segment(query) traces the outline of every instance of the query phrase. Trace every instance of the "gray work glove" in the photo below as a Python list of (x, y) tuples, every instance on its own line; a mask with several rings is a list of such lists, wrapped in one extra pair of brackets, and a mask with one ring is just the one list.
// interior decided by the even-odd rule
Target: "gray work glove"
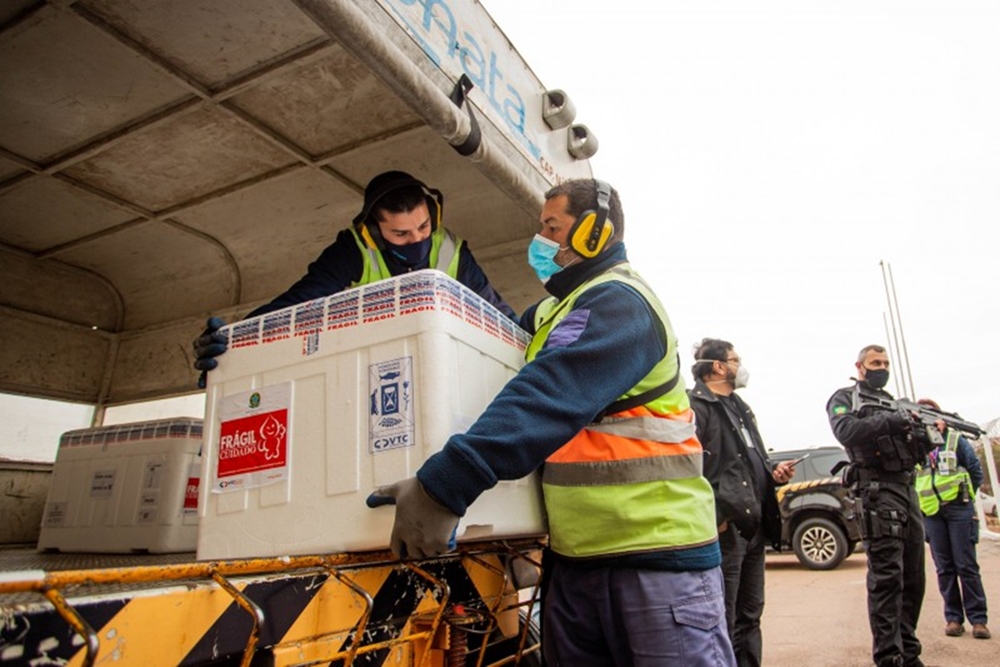
[(212, 317), (207, 320), (207, 327), (200, 336), (193, 341), (193, 345), (196, 359), (194, 363), (194, 368), (201, 371), (197, 385), (202, 389), (206, 388), (207, 372), (217, 367), (218, 363), (216, 357), (226, 352), (228, 345), (227, 337), (223, 334), (219, 333), (219, 329), (225, 325), (225, 321), (217, 317)]
[(388, 505), (396, 505), (395, 518), (390, 543), (391, 551), (399, 558), (423, 558), (440, 555), (456, 548), (456, 534), (459, 517), (433, 499), (424, 489), (415, 476), (378, 489), (367, 497), (367, 505), (372, 508)]

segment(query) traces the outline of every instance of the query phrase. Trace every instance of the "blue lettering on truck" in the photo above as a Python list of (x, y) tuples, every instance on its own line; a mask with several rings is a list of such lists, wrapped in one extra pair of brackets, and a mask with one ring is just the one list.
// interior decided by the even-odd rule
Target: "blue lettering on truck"
[[(533, 158), (541, 160), (541, 149), (526, 135), (526, 111), (523, 95), (505, 78), (496, 50), (484, 51), (474, 35), (460, 27), (447, 0), (385, 0), (426, 55), (441, 69), (445, 58), (453, 63), (457, 57), (463, 71), (486, 97), (488, 103), (503, 120), (515, 137)], [(438, 39), (443, 38), (447, 48), (444, 54), (440, 54), (431, 43), (435, 31), (439, 33)]]

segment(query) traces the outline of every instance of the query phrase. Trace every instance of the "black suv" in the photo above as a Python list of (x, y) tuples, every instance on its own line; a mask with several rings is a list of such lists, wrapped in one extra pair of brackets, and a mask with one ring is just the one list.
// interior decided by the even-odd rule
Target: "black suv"
[(772, 463), (796, 459), (808, 454), (807, 458), (796, 465), (796, 473), (791, 482), (776, 489), (782, 521), (782, 547), (791, 546), (802, 565), (813, 570), (832, 570), (854, 551), (861, 538), (855, 519), (854, 506), (840, 480), (839, 474), (830, 473), (837, 463), (848, 460), (844, 449), (838, 445), (808, 449), (768, 452)]

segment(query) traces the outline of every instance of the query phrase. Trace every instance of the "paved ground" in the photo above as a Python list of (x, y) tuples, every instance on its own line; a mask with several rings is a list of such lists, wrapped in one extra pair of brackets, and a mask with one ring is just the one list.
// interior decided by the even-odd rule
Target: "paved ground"
[[(868, 623), (865, 588), (866, 562), (864, 553), (853, 554), (835, 571), (817, 572), (802, 568), (792, 553), (768, 555), (766, 578), (766, 605), (763, 621), (764, 645), (764, 666), (771, 667), (870, 667), (871, 636)], [(979, 560), (988, 600), (993, 611), (991, 627), (994, 637), (990, 640), (973, 640), (968, 623), (966, 634), (956, 639), (943, 635), (943, 607), (929, 550), (927, 554), (927, 589), (918, 629), (918, 637), (924, 645), (922, 659), (928, 667), (983, 667), (1000, 665), (1000, 540), (985, 540), (979, 544)]]

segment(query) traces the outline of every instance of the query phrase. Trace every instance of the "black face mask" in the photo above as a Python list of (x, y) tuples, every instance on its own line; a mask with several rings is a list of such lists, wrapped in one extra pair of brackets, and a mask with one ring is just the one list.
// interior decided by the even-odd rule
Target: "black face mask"
[(889, 378), (889, 373), (888, 369), (867, 369), (866, 367), (864, 382), (870, 387), (874, 389), (882, 389), (887, 385)]
[(387, 249), (399, 262), (408, 267), (413, 267), (418, 265), (425, 261), (431, 251), (432, 240), (430, 236), (422, 241), (404, 245), (398, 245), (386, 244)]

